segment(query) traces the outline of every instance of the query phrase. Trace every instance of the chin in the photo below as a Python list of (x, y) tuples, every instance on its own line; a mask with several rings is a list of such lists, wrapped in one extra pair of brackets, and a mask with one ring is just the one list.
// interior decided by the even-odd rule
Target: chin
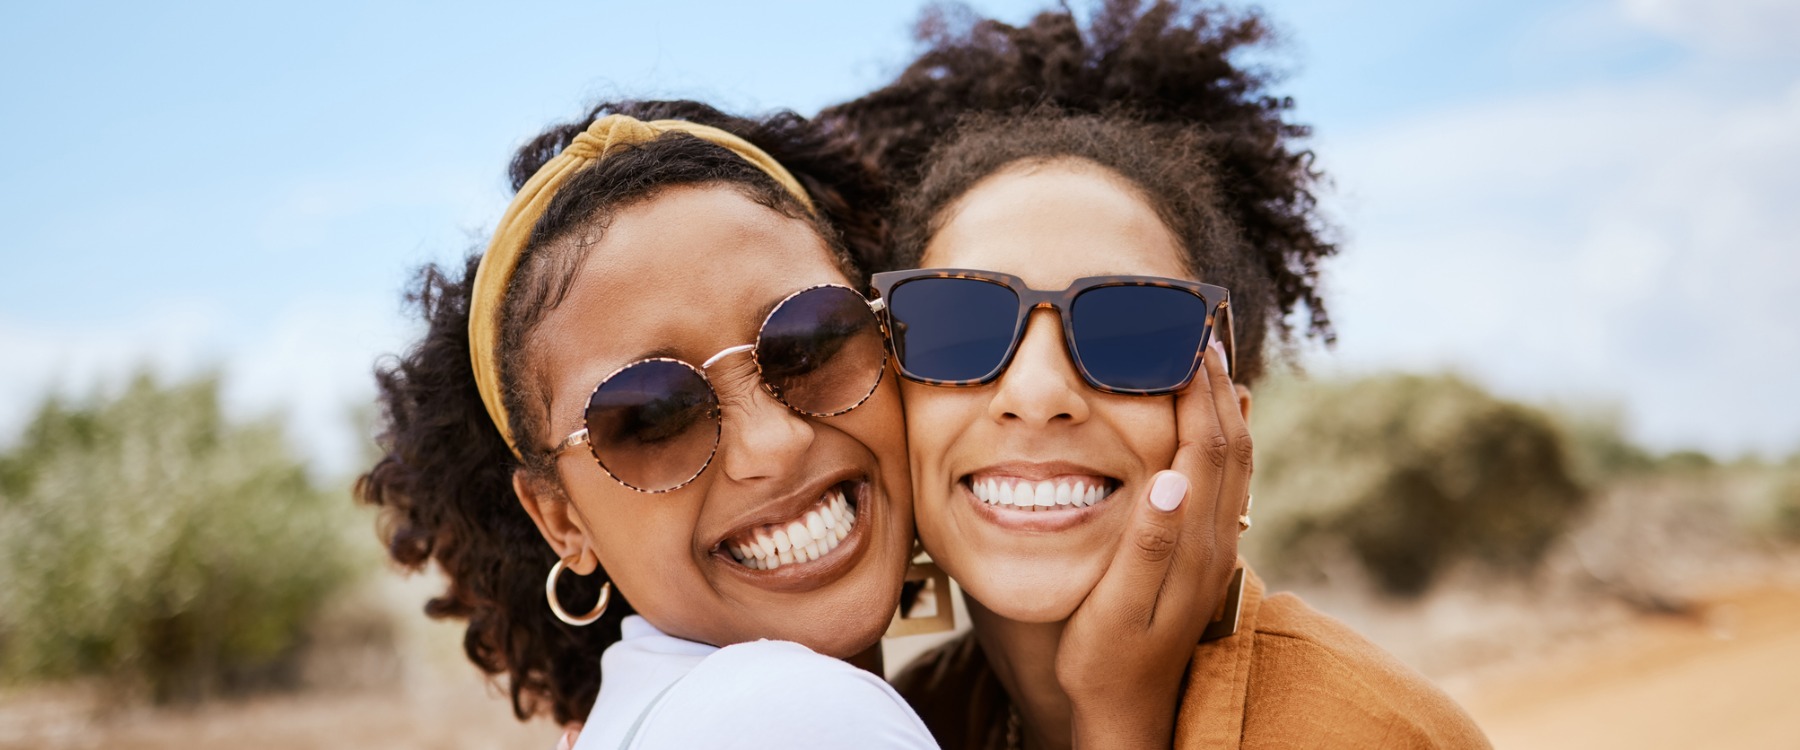
[(1022, 575), (1000, 569), (989, 575), (957, 578), (966, 595), (994, 614), (1012, 621), (1028, 623), (1055, 623), (1068, 620), (1092, 590), (1102, 571), (1087, 573), (1083, 571), (1051, 571), (1046, 574)]

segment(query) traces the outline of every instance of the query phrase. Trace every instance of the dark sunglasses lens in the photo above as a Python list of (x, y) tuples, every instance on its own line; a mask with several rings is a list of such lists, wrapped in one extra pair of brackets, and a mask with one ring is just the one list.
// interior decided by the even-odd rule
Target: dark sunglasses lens
[(884, 365), (885, 351), (878, 320), (864, 297), (847, 287), (827, 286), (804, 291), (783, 302), (766, 320), (759, 336), (756, 354), (763, 378), (782, 401), (797, 411), (825, 417), (844, 412), (862, 403), (876, 388)]
[(643, 491), (664, 491), (687, 483), (706, 467), (716, 447), (720, 433), (716, 397), (705, 379), (688, 365), (668, 360), (645, 360), (618, 371), (601, 384), (590, 399), (585, 418), (594, 455), (608, 472), (627, 485)]
[(1148, 391), (1174, 389), (1186, 384), (1198, 367), (1198, 357), (1206, 337), (1207, 304), (1203, 298), (1184, 290), (1149, 286), (1114, 286), (1091, 289), (1077, 296), (1071, 312), (1076, 357), (1095, 381), (1115, 389)]
[(904, 373), (913, 378), (938, 381), (976, 381), (991, 375), (999, 368), (1014, 338), (1019, 302), (1014, 292), (1005, 286), (978, 279), (927, 278), (908, 281), (893, 288), (888, 301), (895, 349)]

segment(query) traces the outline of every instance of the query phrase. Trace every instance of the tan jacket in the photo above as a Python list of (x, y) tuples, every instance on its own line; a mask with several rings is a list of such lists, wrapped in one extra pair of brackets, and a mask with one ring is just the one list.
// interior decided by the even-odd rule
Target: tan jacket
[[(1489, 742), (1467, 713), (1429, 681), (1341, 623), (1314, 610), (1291, 593), (1265, 597), (1264, 584), (1248, 570), (1238, 634), (1196, 647), (1175, 728), (1175, 748), (1488, 748)], [(895, 687), (912, 704), (945, 750), (1004, 750), (1009, 700), (972, 636), (965, 635), (919, 657), (896, 678)]]

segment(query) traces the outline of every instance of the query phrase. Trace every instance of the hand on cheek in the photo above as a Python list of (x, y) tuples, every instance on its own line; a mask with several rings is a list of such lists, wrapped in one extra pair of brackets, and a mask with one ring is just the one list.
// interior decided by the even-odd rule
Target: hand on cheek
[(1088, 736), (1110, 747), (1168, 747), (1179, 700), (1180, 685), (1200, 636), (1221, 606), (1236, 563), (1239, 517), (1246, 507), (1253, 451), (1238, 393), (1226, 372), (1223, 352), (1215, 345), (1205, 358), (1203, 376), (1175, 399), (1178, 446), (1171, 470), (1158, 473), (1143, 496), (1136, 499), (1126, 531), (1105, 575), (1075, 613), (1064, 633), (1056, 667), (1058, 681), (1074, 700), (1077, 743)]

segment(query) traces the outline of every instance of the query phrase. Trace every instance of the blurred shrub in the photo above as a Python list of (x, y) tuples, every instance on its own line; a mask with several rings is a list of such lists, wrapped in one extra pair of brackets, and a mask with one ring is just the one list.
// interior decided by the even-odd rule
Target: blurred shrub
[(1789, 541), (1800, 541), (1800, 471), (1789, 470), (1784, 477), (1778, 480), (1773, 492), (1772, 503), (1772, 518), (1774, 529), (1777, 535)]
[(141, 374), (116, 398), (73, 404), (52, 397), (42, 406), (11, 453), (0, 457), (0, 633), (0, 674), (13, 681), (99, 674), (134, 693), (145, 690), (155, 701), (188, 700), (280, 676), (305, 621), (325, 596), (347, 580), (349, 569), (342, 553), (342, 495), (317, 488), (288, 448), (276, 420), (232, 423), (222, 414), (216, 377), (166, 387)]
[(1273, 382), (1258, 391), (1255, 402), (1257, 534), (1245, 540), (1262, 563), (1288, 575), (1315, 572), (1347, 552), (1388, 592), (1418, 594), (1447, 566), (1466, 559), (1502, 572), (1528, 571), (1574, 519), (1587, 496), (1573, 475), (1564, 437), (1544, 414), (1497, 398), (1458, 378), (1389, 375), (1345, 382)]
[(1616, 406), (1599, 409), (1563, 406), (1557, 409), (1552, 418), (1566, 439), (1571, 469), (1578, 481), (1590, 487), (1623, 478), (1651, 473), (1660, 468), (1659, 458), (1649, 451), (1626, 438), (1623, 415)]

